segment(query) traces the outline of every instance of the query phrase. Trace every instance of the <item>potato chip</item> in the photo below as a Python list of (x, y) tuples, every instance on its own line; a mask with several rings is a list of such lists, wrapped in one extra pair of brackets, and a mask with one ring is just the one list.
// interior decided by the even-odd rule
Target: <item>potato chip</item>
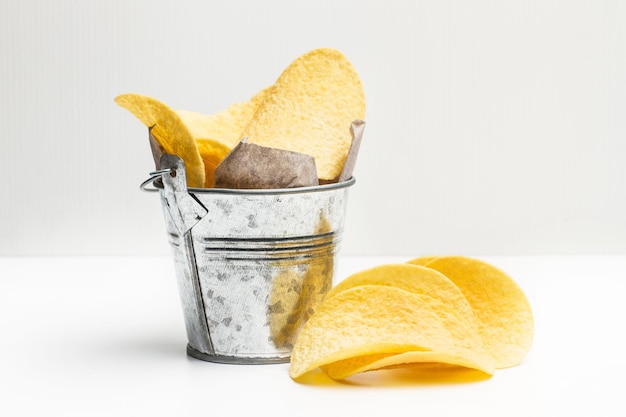
[(410, 351), (396, 354), (376, 354), (346, 359), (323, 366), (322, 369), (330, 378), (337, 380), (341, 380), (360, 373), (377, 370), (391, 369), (402, 366), (419, 364), (426, 365), (448, 367), (455, 366), (473, 369), (483, 372), (488, 375), (493, 375), (494, 371), (492, 367), (487, 368), (469, 357), (435, 351)]
[(230, 105), (226, 110), (213, 114), (207, 114), (186, 110), (179, 110), (175, 111), (196, 141), (204, 164), (205, 176), (204, 188), (213, 188), (215, 183), (214, 176), (215, 169), (219, 164), (237, 144), (241, 132), (251, 118), (271, 87), (268, 87), (254, 95), (250, 100)]
[(480, 333), (487, 351), (491, 353), (496, 361), (496, 368), (504, 368), (514, 366), (520, 363), (528, 353), (532, 344), (534, 332), (534, 321), (530, 305), (523, 291), (508, 275), (494, 266), (477, 259), (459, 256), (443, 256), (430, 259), (424, 258), (419, 258), (409, 261), (409, 263), (420, 264), (439, 271), (456, 284), (467, 299), (478, 320)]
[(205, 188), (213, 188), (215, 182), (214, 173), (216, 168), (221, 162), (230, 152), (230, 148), (219, 142), (208, 139), (195, 139), (203, 162), (205, 173)]
[[(315, 161), (319, 183), (336, 182), (343, 170), (343, 175), (349, 175), (354, 165), (364, 124), (365, 102), (362, 84), (351, 63), (338, 51), (330, 49), (316, 49), (294, 60), (277, 80), (275, 84), (260, 91), (247, 102), (235, 103), (222, 112), (209, 115), (187, 110), (174, 111), (164, 104), (153, 98), (136, 94), (126, 94), (118, 96), (115, 101), (133, 114), (148, 127), (161, 146), (160, 152), (175, 154), (182, 158), (187, 168), (188, 185), (194, 187), (214, 187), (214, 169), (241, 140), (247, 137), (252, 144), (310, 155)], [(206, 181), (200, 183), (202, 176)]]
[(250, 142), (264, 146), (294, 151), (315, 156), (320, 181), (336, 181), (342, 171), (352, 140), (350, 129), (351, 123), (357, 119), (364, 119), (365, 111), (365, 98), (362, 83), (352, 64), (338, 51), (331, 49), (316, 49), (301, 56), (295, 60), (285, 69), (260, 105), (249, 123), (241, 133), (240, 138), (247, 137)]
[(376, 266), (353, 274), (343, 280), (332, 289), (326, 297), (330, 298), (347, 289), (363, 285), (372, 285), (391, 286), (442, 300), (461, 316), (470, 321), (469, 325), (477, 329), (477, 323), (470, 305), (464, 295), (452, 281), (441, 273), (433, 269), (407, 263), (405, 264), (388, 264)]
[(342, 281), (333, 288), (325, 298), (330, 298), (350, 288), (365, 285), (371, 285), (390, 286), (437, 299), (445, 303), (450, 310), (457, 316), (457, 320), (467, 321), (466, 326), (472, 332), (478, 332), (478, 323), (470, 305), (464, 295), (454, 283), (444, 275), (433, 269), (411, 264), (386, 264), (373, 267), (353, 274)]
[(439, 299), (389, 286), (373, 285), (360, 285), (340, 292), (325, 300), (304, 326), (297, 339), (292, 352), (289, 374), (295, 379), (316, 368), (325, 366), (342, 360), (371, 354), (400, 353), (415, 351), (433, 351), (465, 358), (487, 372), (492, 372), (492, 359), (484, 352), (478, 334), (472, 331), (453, 309)]
[(197, 140), (209, 140), (220, 143), (229, 149), (233, 149), (240, 141), (242, 132), (245, 127), (250, 121), (261, 103), (273, 87), (269, 87), (260, 91), (249, 100), (245, 102), (236, 103), (229, 106), (226, 110), (213, 114), (205, 114), (197, 112), (185, 110), (177, 110), (176, 112), (187, 127), (192, 135)]
[(186, 126), (175, 112), (166, 105), (155, 99), (147, 96), (136, 94), (123, 94), (115, 98), (116, 103), (131, 113), (150, 129), (150, 133), (158, 142), (164, 152), (180, 157), (185, 163), (188, 187), (205, 187), (205, 172), (203, 162), (195, 140)]
[[(347, 289), (365, 285), (374, 285), (389, 286), (439, 299), (455, 312), (455, 320), (467, 321), (466, 326), (472, 333), (478, 334), (478, 325), (471, 307), (457, 286), (444, 275), (432, 269), (410, 264), (385, 264), (355, 273), (343, 280), (330, 291), (326, 298), (326, 300)], [(379, 368), (386, 365), (384, 361), (378, 364), (382, 356), (375, 354), (364, 357), (354, 358), (343, 361), (339, 364), (328, 365), (324, 370), (334, 379), (340, 379), (356, 373)], [(441, 354), (439, 360), (466, 367), (475, 368), (479, 365), (462, 357)], [(413, 356), (413, 362), (433, 361), (436, 357), (423, 358), (418, 356)], [(394, 363), (401, 364), (409, 360), (405, 357), (399, 356)], [(396, 354), (385, 354), (384, 357), (391, 356), (396, 356)], [(461, 334), (454, 337), (463, 337)], [(394, 362), (390, 358), (389, 363)]]

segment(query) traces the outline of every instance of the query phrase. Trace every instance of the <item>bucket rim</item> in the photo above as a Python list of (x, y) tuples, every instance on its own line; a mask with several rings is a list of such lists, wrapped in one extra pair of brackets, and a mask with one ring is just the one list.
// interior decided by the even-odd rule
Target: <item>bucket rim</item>
[[(242, 195), (260, 195), (295, 194), (327, 191), (346, 188), (352, 186), (356, 182), (356, 178), (353, 175), (351, 178), (345, 181), (337, 183), (332, 183), (313, 186), (275, 189), (242, 189), (220, 188), (200, 188), (188, 187), (187, 190), (189, 193), (200, 194), (219, 194)], [(159, 178), (153, 182), (154, 187), (159, 190), (163, 190), (165, 188)]]

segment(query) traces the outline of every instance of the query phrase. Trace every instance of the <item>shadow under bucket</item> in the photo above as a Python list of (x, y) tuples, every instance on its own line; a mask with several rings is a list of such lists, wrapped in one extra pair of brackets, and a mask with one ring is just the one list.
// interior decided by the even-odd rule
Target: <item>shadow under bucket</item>
[[(172, 250), (188, 340), (187, 352), (190, 356), (207, 361), (227, 363), (256, 364), (288, 362), (295, 339), (300, 329), (332, 287), (335, 261), (342, 235), (349, 187), (355, 183), (354, 178), (341, 183), (299, 188), (264, 190), (247, 190), (187, 188), (184, 162), (176, 156), (164, 154), (160, 160), (160, 171), (156, 171), (140, 186), (144, 190), (159, 191), (168, 235)], [(156, 189), (146, 187), (155, 182)]]

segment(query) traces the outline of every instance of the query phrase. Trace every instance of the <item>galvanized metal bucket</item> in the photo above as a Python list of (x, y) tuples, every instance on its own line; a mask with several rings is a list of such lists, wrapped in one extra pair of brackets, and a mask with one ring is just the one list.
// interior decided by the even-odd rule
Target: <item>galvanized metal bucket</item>
[(192, 357), (212, 362), (257, 364), (288, 362), (295, 339), (300, 329), (332, 286), (335, 261), (342, 235), (349, 187), (356, 182), (353, 178), (342, 183), (298, 188), (271, 190), (187, 189), (184, 162), (176, 156), (166, 154), (161, 157), (159, 169), (140, 185), (143, 190), (159, 191), (169, 240), (171, 244), (188, 339), (187, 352)]

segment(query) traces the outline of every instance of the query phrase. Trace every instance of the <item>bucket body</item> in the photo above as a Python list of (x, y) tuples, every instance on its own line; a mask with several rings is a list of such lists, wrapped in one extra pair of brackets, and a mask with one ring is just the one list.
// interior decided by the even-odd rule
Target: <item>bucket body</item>
[(355, 179), (338, 184), (275, 190), (187, 189), (183, 162), (177, 156), (165, 155), (161, 158), (159, 190), (168, 238), (171, 245), (188, 339), (187, 354), (202, 360), (229, 363), (276, 363), (289, 361), (293, 343), (300, 329), (332, 286), (335, 261), (342, 235), (348, 191)]

